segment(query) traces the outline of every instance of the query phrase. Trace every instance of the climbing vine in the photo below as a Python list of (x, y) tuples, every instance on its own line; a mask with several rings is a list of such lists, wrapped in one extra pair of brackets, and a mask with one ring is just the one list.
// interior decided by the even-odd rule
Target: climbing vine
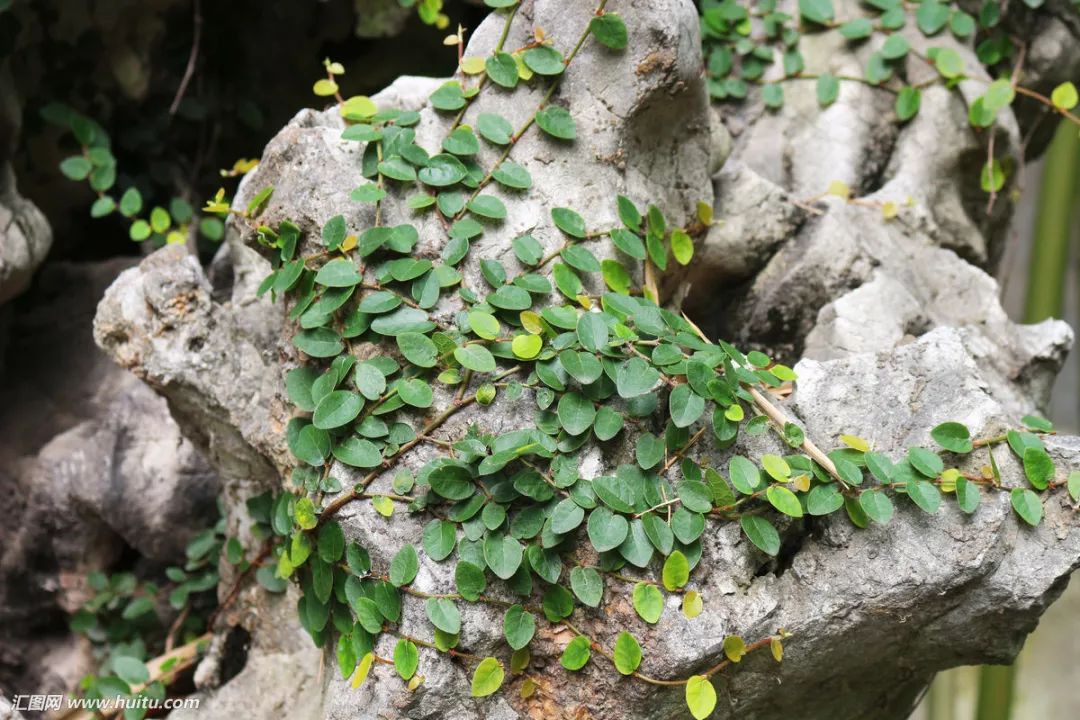
[[(87, 694), (164, 694), (163, 681), (193, 662), (202, 634), (250, 576), (271, 593), (299, 585), (299, 620), (317, 645), (334, 649), (340, 674), (359, 687), (376, 663), (392, 666), (411, 691), (423, 682), (419, 648), (432, 648), (470, 666), (472, 696), (491, 696), (514, 674), (523, 698), (546, 690), (531, 668), (530, 643), (543, 623), (571, 631), (558, 663), (570, 674), (596, 662), (644, 683), (680, 688), (694, 718), (708, 718), (717, 704), (712, 678), (766, 647), (778, 663), (789, 635), (783, 627), (759, 638), (725, 637), (718, 663), (690, 677), (658, 677), (640, 669), (648, 650), (628, 627), (607, 646), (575, 617), (624, 595), (643, 623), (656, 625), (673, 595), (689, 621), (702, 614), (709, 599), (694, 588), (703, 534), (730, 522), (766, 557), (781, 553), (781, 528), (804, 518), (842, 515), (859, 528), (890, 522), (900, 502), (934, 515), (946, 501), (971, 515), (987, 493), (1007, 493), (1019, 519), (1038, 526), (1049, 492), (1063, 486), (1074, 503), (1080, 500), (1080, 472), (1059, 473), (1041, 440), (1054, 427), (1033, 415), (1000, 435), (977, 438), (960, 422), (945, 422), (930, 431), (935, 447), (913, 447), (892, 458), (852, 434), (827, 452), (776, 403), (797, 379), (792, 368), (705, 336), (689, 319), (659, 305), (658, 276), (693, 260), (695, 239), (713, 222), (707, 203), (682, 227), (646, 198), (611, 197), (619, 223), (601, 227), (568, 206), (545, 209), (562, 242), (547, 248), (529, 234), (508, 238), (517, 263), (480, 259), (481, 283), (471, 284), (460, 269), (477, 237), (498, 231), (508, 212), (503, 199), (527, 196), (534, 179), (512, 156), (519, 139), (540, 132), (553, 147), (570, 153), (577, 130), (572, 109), (552, 102), (564, 73), (581, 51), (619, 54), (630, 41), (625, 23), (603, 0), (576, 38), (550, 37), (537, 27), (522, 48), (505, 46), (519, 6), (512, 0), (485, 0), (506, 23), (488, 57), (465, 57), (463, 29), (446, 39), (458, 54), (460, 75), (432, 93), (429, 105), (448, 122), (439, 147), (423, 147), (415, 137), (421, 113), (380, 108), (369, 97), (341, 95), (343, 67), (327, 58), (313, 91), (337, 104), (347, 141), (361, 143), (364, 183), (351, 191), (351, 200), (374, 207), (370, 226), (354, 227), (340, 214), (311, 234), (287, 219), (272, 227), (258, 221), (274, 190), (261, 188), (244, 209), (233, 209), (222, 191), (204, 207), (203, 234), (219, 240), (225, 215), (250, 228), (274, 266), (258, 292), (285, 301), (302, 363), (283, 378), (293, 411), (285, 435), (295, 461), (286, 490), (249, 500), (257, 552), (215, 532), (196, 538), (188, 567), (169, 569), (169, 603), (181, 611), (218, 582), (205, 560), (224, 551), (240, 576), (212, 616), (196, 613), (168, 633), (164, 658), (146, 663), (147, 648), (132, 645), (159, 589), (128, 577), (94, 578), (95, 596), (72, 627), (112, 646), (101, 677), (88, 679)], [(757, 83), (768, 108), (783, 105), (783, 85), (762, 80), (779, 52), (786, 80), (813, 80), (823, 107), (837, 100), (840, 82), (865, 82), (897, 94), (896, 117), (905, 122), (917, 114), (923, 85), (906, 85), (896, 62), (914, 52), (899, 33), (909, 18), (899, 0), (873, 0), (877, 18), (837, 19), (830, 0), (800, 0), (798, 19), (776, 12), (775, 4), (704, 1), (702, 20), (710, 92), (715, 99), (741, 98)], [(142, 199), (132, 187), (114, 201), (115, 163), (103, 132), (91, 120), (59, 110), (53, 120), (71, 129), (82, 150), (60, 168), (100, 194), (92, 213), (128, 216), (133, 240), (183, 241), (194, 213), (180, 204), (142, 214)], [(861, 77), (807, 74), (796, 48), (800, 31), (837, 30), (851, 43), (886, 36)], [(374, 561), (362, 542), (348, 538), (338, 516), (365, 502), (389, 523), (404, 512), (426, 519), (420, 542), (395, 548), (389, 564)], [(924, 35), (986, 33), (978, 58), (992, 67), (1011, 53), (990, 3), (976, 18), (937, 0), (920, 3), (915, 22)], [(502, 613), (506, 651), (482, 658), (461, 647), (462, 603), (481, 603)], [(466, 112), (480, 92), (510, 92), (525, 84), (542, 89), (541, 102), (520, 126), (488, 111), (465, 123)], [(465, 410), (497, 403), (530, 410), (528, 427), (498, 434), (476, 423), (446, 438), (441, 430)], [(986, 129), (1017, 94), (1035, 96), (1013, 78), (996, 80), (972, 107), (972, 125)], [(435, 220), (447, 238), (437, 259), (415, 253), (421, 231), (413, 223), (386, 224), (388, 202)], [(422, 555), (434, 563), (454, 563), (455, 592), (430, 593), (415, 586)], [(581, 452), (595, 445), (628, 449), (622, 463), (595, 477), (581, 471)], [(931, 82), (953, 85), (966, 75), (956, 51), (943, 47), (923, 58), (939, 71)], [(774, 432), (786, 451), (754, 457), (731, 453), (739, 437)], [(1005, 487), (994, 454), (1006, 450), (1020, 458), (1028, 486)], [(1072, 121), (1077, 91), (1068, 82), (1040, 102)], [(405, 602), (422, 603), (431, 628), (423, 637), (402, 631)], [(995, 193), (1005, 180), (991, 152), (982, 186)], [(445, 27), (440, 1), (414, 3), (426, 21)], [(436, 455), (420, 467), (404, 462), (420, 447)], [(394, 638), (392, 654), (378, 653), (380, 637)], [(484, 146), (498, 158), (486, 167), (479, 158)], [(834, 183), (827, 192), (848, 198), (850, 189)], [(609, 241), (615, 253), (594, 251)]]
[[(1005, 6), (995, 0), (984, 0), (975, 16), (950, 0), (922, 0), (914, 5), (900, 0), (868, 0), (864, 5), (866, 13), (850, 18), (838, 17), (831, 0), (799, 0), (797, 17), (779, 10), (777, 0), (765, 0), (752, 4), (739, 0), (702, 0), (701, 27), (710, 95), (717, 100), (742, 100), (748, 96), (751, 86), (759, 85), (763, 104), (774, 111), (784, 105), (784, 84), (799, 81), (814, 81), (817, 101), (823, 109), (838, 100), (842, 83), (861, 83), (895, 95), (894, 110), (897, 122), (907, 122), (918, 114), (924, 89), (938, 84), (952, 89), (964, 80), (979, 80), (946, 38), (950, 35), (961, 43), (973, 42), (977, 58), (994, 79), (969, 106), (969, 122), (976, 131), (992, 129), (1000, 112), (1022, 96), (1041, 104), (1045, 109), (1080, 127), (1080, 118), (1072, 112), (1080, 101), (1075, 84), (1064, 81), (1048, 97), (1021, 84), (1024, 50), (1000, 27)], [(867, 44), (874, 48), (861, 75), (807, 72), (798, 44), (803, 33), (837, 32), (850, 45)], [(1009, 158), (997, 158), (990, 133), (987, 142), (987, 159), (980, 171), (979, 186), (992, 197), (1003, 188), (1012, 169)], [(935, 71), (929, 79), (913, 83), (905, 79), (904, 62), (913, 57)], [(943, 41), (922, 52), (913, 47), (903, 32), (912, 25), (924, 38)], [(1041, 7), (1045, 0), (1025, 0), (1023, 4), (1032, 9)], [(770, 72), (778, 63), (779, 73)]]
[[(517, 267), (481, 258), (482, 286), (471, 285), (459, 269), (478, 236), (497, 231), (508, 210), (492, 187), (511, 197), (527, 194), (533, 181), (527, 168), (511, 159), (517, 142), (531, 130), (568, 149), (577, 132), (572, 110), (550, 102), (566, 69), (582, 50), (618, 54), (628, 43), (627, 28), (603, 0), (578, 38), (554, 38), (537, 31), (525, 47), (504, 47), (518, 5), (493, 1), (507, 24), (493, 52), (486, 59), (461, 57), (461, 75), (433, 92), (430, 105), (452, 122), (439, 148), (424, 148), (416, 140), (417, 112), (378, 108), (367, 98), (340, 98), (331, 61), (320, 94), (336, 97), (347, 126), (341, 138), (361, 143), (364, 183), (352, 191), (352, 200), (374, 205), (374, 224), (360, 228), (335, 215), (311, 239), (295, 223), (257, 224), (257, 207), (243, 214), (274, 263), (259, 292), (287, 298), (295, 346), (306, 362), (286, 373), (285, 386), (295, 411), (285, 434), (296, 463), (286, 492), (256, 499), (252, 512), (273, 543), (256, 577), (270, 590), (281, 591), (287, 578), (300, 585), (299, 618), (318, 646), (334, 646), (340, 673), (358, 687), (376, 662), (391, 665), (412, 690), (422, 682), (418, 647), (432, 648), (473, 666), (471, 693), (479, 698), (499, 691), (509, 672), (522, 675), (521, 695), (544, 691), (530, 671), (530, 644), (541, 622), (571, 630), (559, 664), (570, 673), (596, 661), (649, 684), (682, 687), (690, 714), (704, 719), (716, 708), (712, 676), (766, 646), (781, 661), (786, 630), (749, 641), (734, 635), (724, 639), (722, 662), (691, 677), (655, 677), (640, 670), (647, 648), (627, 629), (608, 647), (580, 627), (574, 613), (624, 593), (644, 623), (658, 623), (670, 594), (678, 595), (686, 618), (699, 616), (707, 600), (693, 588), (693, 571), (702, 559), (701, 537), (710, 526), (735, 522), (755, 548), (772, 557), (781, 551), (780, 519), (843, 513), (858, 527), (890, 522), (897, 500), (934, 514), (949, 497), (966, 513), (976, 512), (984, 493), (1007, 492), (1020, 519), (1038, 525), (1047, 491), (1066, 484), (1074, 502), (1080, 494), (1080, 472), (1061, 481), (1040, 437), (1054, 428), (1037, 416), (996, 437), (976, 438), (959, 422), (946, 422), (931, 431), (936, 448), (914, 447), (894, 460), (855, 436), (842, 436), (842, 447), (825, 452), (773, 402), (796, 378), (790, 367), (704, 336), (692, 322), (658, 304), (657, 274), (693, 259), (694, 239), (712, 220), (707, 205), (687, 227), (677, 227), (647, 198), (612, 197), (619, 225), (598, 228), (571, 207), (550, 207), (547, 215), (564, 240), (552, 250), (528, 234), (511, 239)], [(368, 503), (390, 523), (399, 512), (428, 517), (418, 546), (402, 544), (386, 567), (375, 563), (362, 543), (347, 538), (338, 515), (356, 503)], [(459, 647), (462, 603), (484, 603), (504, 613), (505, 656), (478, 657)], [(484, 88), (513, 89), (521, 83), (546, 88), (537, 109), (518, 128), (496, 113), (480, 113), (472, 126), (463, 122), (467, 108)], [(498, 434), (475, 425), (445, 440), (436, 432), (465, 409), (499, 402), (534, 408), (531, 426)], [(383, 206), (392, 201), (437, 219), (448, 239), (437, 260), (414, 254), (420, 233), (413, 223), (386, 225)], [(579, 452), (592, 443), (632, 443), (633, 455), (606, 475), (583, 477)], [(734, 453), (723, 466), (712, 464), (740, 435), (775, 432), (790, 451), (752, 458)], [(414, 586), (422, 553), (434, 563), (454, 563), (455, 592), (429, 593)], [(1003, 487), (993, 452), (1002, 445), (1019, 455), (1030, 487)], [(401, 631), (402, 604), (422, 601), (431, 628), (424, 638)], [(413, 473), (402, 461), (422, 445), (437, 455)], [(601, 260), (592, 248), (609, 239), (618, 255)], [(483, 142), (499, 155), (489, 168), (477, 159)], [(392, 656), (379, 655), (375, 644), (383, 636), (395, 638)], [(977, 453), (986, 460), (977, 472), (965, 471)], [(339, 475), (359, 471), (361, 479), (344, 486)], [(518, 599), (487, 592), (494, 583)]]

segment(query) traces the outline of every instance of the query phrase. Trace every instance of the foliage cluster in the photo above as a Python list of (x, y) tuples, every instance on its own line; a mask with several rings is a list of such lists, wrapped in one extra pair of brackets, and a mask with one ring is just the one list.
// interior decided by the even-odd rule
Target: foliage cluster
[[(739, 0), (703, 0), (701, 24), (710, 94), (715, 100), (746, 99), (752, 85), (759, 85), (764, 106), (776, 110), (784, 105), (784, 83), (795, 81), (814, 81), (818, 103), (826, 108), (838, 99), (842, 82), (862, 83), (895, 94), (894, 110), (897, 121), (906, 123), (918, 114), (924, 89), (937, 84), (954, 89), (960, 82), (979, 78), (945, 37), (949, 36), (962, 43), (975, 42), (975, 56), (995, 78), (969, 107), (969, 124), (978, 131), (992, 128), (1000, 111), (1011, 105), (1020, 94), (1080, 126), (1080, 119), (1071, 112), (1078, 103), (1077, 89), (1072, 82), (1062, 83), (1047, 97), (1022, 85), (1022, 66), (1008, 64), (1022, 56), (1013, 38), (1001, 28), (1004, 6), (995, 0), (984, 0), (975, 16), (967, 12), (954, 0), (923, 0), (912, 5), (901, 0), (867, 0), (865, 13), (849, 18), (838, 18), (832, 0), (799, 0), (797, 17), (778, 10), (777, 0), (764, 0), (753, 5)], [(799, 44), (802, 33), (837, 32), (848, 44), (873, 46), (861, 75), (807, 72)], [(988, 140), (988, 158), (980, 173), (980, 185), (987, 194), (1002, 190), (1012, 165), (1009, 158), (997, 158)], [(906, 81), (905, 64), (911, 57), (936, 71), (930, 79), (914, 83)], [(913, 46), (904, 33), (912, 26), (931, 43), (925, 53)], [(1044, 0), (1025, 0), (1026, 7), (1042, 7)], [(779, 64), (780, 74), (771, 72)]]
[[(647, 650), (629, 629), (618, 630), (610, 648), (578, 627), (573, 613), (600, 607), (624, 585), (640, 621), (655, 625), (673, 603), (691, 620), (702, 612), (706, 599), (693, 587), (692, 573), (702, 559), (701, 537), (712, 524), (735, 522), (752, 545), (771, 557), (781, 551), (781, 519), (844, 513), (859, 528), (892, 520), (897, 497), (930, 514), (952, 497), (964, 513), (976, 512), (984, 492), (1008, 492), (1018, 517), (1035, 526), (1041, 521), (1043, 492), (1062, 484), (1039, 435), (1053, 430), (1042, 418), (1024, 418), (1025, 428), (977, 439), (958, 421), (933, 428), (937, 449), (913, 447), (895, 461), (853, 435), (825, 454), (768, 399), (796, 375), (760, 352), (744, 353), (724, 341), (709, 342), (689, 320), (658, 305), (654, 278), (671, 264), (691, 262), (694, 236), (710, 222), (708, 207), (687, 227), (674, 226), (658, 207), (615, 196), (619, 226), (597, 228), (571, 207), (550, 207), (550, 221), (564, 242), (548, 252), (529, 234), (511, 239), (518, 267), (480, 259), (484, 287), (470, 286), (459, 268), (477, 237), (497, 230), (509, 211), (500, 196), (513, 198), (532, 187), (528, 169), (510, 159), (516, 142), (535, 125), (556, 145), (572, 144), (576, 131), (572, 110), (550, 102), (562, 74), (591, 37), (600, 52), (620, 52), (629, 42), (625, 23), (603, 3), (567, 53), (538, 31), (527, 47), (509, 52), (502, 38), (490, 57), (461, 59), (462, 77), (435, 90), (430, 105), (453, 120), (439, 149), (415, 142), (420, 113), (376, 108), (369, 100), (339, 101), (348, 125), (341, 138), (363, 143), (362, 173), (370, 181), (352, 190), (353, 201), (375, 205), (372, 226), (352, 229), (342, 214), (327, 221), (317, 242), (288, 220), (272, 228), (248, 219), (275, 264), (259, 291), (289, 298), (294, 344), (308, 362), (288, 372), (285, 386), (296, 411), (285, 432), (296, 462), (289, 491), (258, 499), (257, 520), (274, 541), (260, 579), (272, 590), (293, 578), (302, 590), (298, 616), (318, 646), (333, 644), (341, 674), (359, 686), (375, 663), (391, 664), (411, 689), (422, 683), (419, 647), (428, 647), (473, 665), (472, 695), (494, 694), (513, 673), (525, 698), (543, 687), (530, 673), (530, 644), (543, 621), (574, 632), (559, 661), (571, 673), (600, 657), (619, 673), (656, 685), (682, 687), (690, 714), (707, 718), (717, 704), (711, 676), (764, 646), (780, 661), (785, 630), (749, 643), (735, 634), (725, 639), (722, 662), (690, 678), (659, 678), (640, 670)], [(428, 517), (419, 547), (405, 542), (382, 568), (336, 518), (343, 507), (365, 501), (391, 523), (399, 510)], [(493, 435), (475, 424), (458, 437), (441, 440), (433, 433), (465, 408), (498, 402), (535, 405), (531, 427)], [(463, 602), (483, 603), (503, 612), (507, 657), (477, 657), (460, 647)], [(476, 115), (474, 127), (461, 122), (473, 98), (483, 91), (505, 92), (525, 82), (548, 87), (534, 113), (517, 129), (495, 112)], [(417, 225), (384, 225), (382, 205), (391, 201), (438, 219), (448, 238), (439, 259), (416, 257)], [(600, 477), (581, 477), (579, 452), (593, 444), (632, 447), (632, 457)], [(786, 454), (730, 455), (724, 467), (712, 463), (739, 438), (773, 430), (790, 450)], [(422, 556), (435, 563), (453, 562), (456, 592), (431, 593), (414, 586)], [(992, 449), (1004, 443), (1021, 458), (1030, 487), (1004, 488)], [(431, 626), (427, 638), (401, 631), (402, 605), (421, 601)], [(421, 443), (440, 451), (414, 474), (400, 464)], [(986, 466), (974, 473), (964, 470), (974, 452), (986, 452)], [(391, 657), (376, 652), (382, 635), (396, 638)], [(601, 260), (592, 248), (608, 239), (617, 253)], [(478, 158), (483, 143), (498, 156), (486, 169)], [(1080, 473), (1068, 480), (1074, 500), (1080, 491)], [(450, 303), (461, 308), (448, 319), (439, 311)], [(334, 473), (360, 477), (346, 488)], [(502, 10), (508, 29), (518, 5)]]

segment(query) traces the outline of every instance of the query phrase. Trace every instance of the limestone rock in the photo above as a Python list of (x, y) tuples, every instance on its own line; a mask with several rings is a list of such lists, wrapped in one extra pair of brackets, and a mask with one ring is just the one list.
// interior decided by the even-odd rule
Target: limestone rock
[[(618, 5), (633, 35), (625, 55), (588, 47), (575, 61), (554, 101), (573, 107), (579, 135), (572, 149), (532, 132), (516, 143), (513, 158), (530, 169), (536, 188), (524, 198), (495, 190), (509, 210), (503, 225), (474, 241), (464, 281), (478, 287), (480, 257), (516, 265), (507, 240), (528, 230), (549, 252), (561, 242), (546, 214), (551, 206), (571, 206), (600, 229), (613, 222), (615, 193), (661, 206), (675, 225), (689, 221), (699, 200), (716, 201), (716, 219), (691, 267), (664, 280), (676, 298), (689, 286), (688, 306), (704, 324), (745, 341), (806, 354), (795, 393), (783, 406), (822, 446), (833, 447), (840, 433), (862, 433), (894, 459), (944, 420), (961, 419), (980, 437), (999, 432), (1038, 404), (1072, 340), (1060, 322), (1025, 328), (1011, 324), (998, 305), (993, 280), (975, 265), (992, 265), (995, 223), (975, 213), (965, 172), (979, 149), (966, 128), (965, 102), (952, 93), (927, 91), (919, 118), (898, 129), (880, 123), (885, 101), (868, 88), (843, 89), (838, 105), (815, 116), (812, 95), (791, 95), (792, 113), (736, 116), (732, 159), (711, 179), (714, 160), (727, 152), (714, 138), (702, 80), (694, 8), (688, 0), (629, 0)], [(578, 610), (575, 621), (607, 648), (620, 628), (630, 629), (645, 647), (644, 673), (681, 678), (718, 663), (726, 634), (755, 638), (785, 627), (793, 633), (783, 665), (756, 654), (723, 676), (718, 717), (768, 720), (793, 717), (903, 718), (934, 672), (957, 664), (1008, 660), (1080, 561), (1080, 540), (1069, 505), (1055, 495), (1038, 530), (1019, 526), (1003, 493), (986, 497), (976, 515), (964, 517), (954, 506), (928, 517), (902, 501), (893, 524), (857, 532), (844, 517), (787, 522), (780, 558), (766, 558), (729, 523), (707, 533), (694, 582), (705, 598), (705, 613), (688, 622), (671, 601), (659, 625), (646, 627), (632, 612), (626, 587), (610, 585), (600, 611)], [(254, 294), (268, 270), (250, 227), (234, 222), (210, 282), (193, 260), (175, 248), (162, 250), (119, 277), (99, 306), (94, 335), (105, 350), (167, 398), (182, 429), (200, 444), (223, 476), (230, 527), (243, 534), (246, 497), (280, 485), (290, 463), (282, 437), (288, 417), (282, 375), (299, 361), (281, 303)], [(682, 691), (623, 679), (599, 659), (572, 676), (562, 671), (556, 658), (570, 636), (544, 627), (533, 642), (534, 670), (544, 692), (522, 701), (517, 677), (490, 699), (469, 697), (469, 667), (422, 647), (419, 660), (424, 683), (409, 693), (391, 668), (379, 665), (356, 691), (338, 676), (332, 654), (313, 651), (296, 634), (292, 597), (274, 598), (251, 586), (224, 618), (253, 634), (247, 667), (230, 679), (219, 674), (224, 652), (216, 649), (200, 668), (205, 718), (231, 718), (245, 697), (277, 712), (291, 692), (304, 692), (291, 709), (312, 718), (513, 718), (587, 715), (618, 720), (685, 716)], [(347, 199), (360, 179), (360, 145), (342, 141), (337, 114), (303, 111), (269, 143), (259, 168), (245, 180), (236, 202), (241, 207), (264, 186), (275, 187), (261, 223), (292, 219), (307, 233), (304, 252), (315, 250), (320, 226), (339, 212), (353, 229), (371, 225), (374, 209)], [(399, 512), (388, 522), (367, 503), (353, 503), (338, 516), (348, 537), (367, 547), (382, 569), (399, 547), (420, 537), (425, 517)], [(507, 43), (520, 47), (536, 24), (565, 49), (589, 17), (585, 6), (538, 0), (522, 4)], [(452, 121), (423, 104), (436, 83), (407, 77), (374, 99), (384, 107), (422, 108), (415, 138), (431, 149)], [(480, 655), (505, 652), (500, 613), (464, 603), (461, 647)], [(467, 410), (438, 431), (455, 438), (473, 421), (496, 434), (531, 423), (527, 393), (517, 405)], [(463, 119), (493, 108), (518, 125), (537, 104), (539, 91), (493, 92), (480, 94)], [(841, 179), (873, 201), (916, 201), (891, 222), (878, 209), (832, 200), (804, 203), (833, 179)], [(437, 257), (444, 234), (440, 226), (387, 202), (384, 221), (417, 223), (424, 257)], [(423, 558), (414, 587), (427, 592), (453, 591), (452, 565)], [(593, 478), (629, 450), (624, 446), (607, 455), (592, 447), (582, 452), (581, 473)], [(1054, 437), (1046, 445), (1060, 468), (1077, 465), (1080, 440)], [(406, 599), (401, 630), (418, 636), (430, 632), (422, 604)], [(491, 17), (477, 31), (467, 54), (481, 54), (494, 45), (502, 21)], [(860, 63), (843, 48), (822, 46), (815, 57), (837, 72)], [(783, 451), (775, 436), (746, 437), (735, 450), (753, 454)], [(1007, 486), (1022, 482), (1022, 468), (1004, 451), (996, 456)], [(435, 451), (420, 445), (403, 463), (420, 467)], [(447, 321), (460, 306), (447, 296), (433, 314)], [(1016, 122), (1002, 120), (1002, 147), (1017, 139)], [(338, 465), (332, 471), (347, 487), (359, 476)], [(393, 639), (383, 634), (376, 649), (383, 658), (393, 653)], [(479, 162), (489, 167), (495, 157), (485, 148)], [(389, 472), (371, 486), (389, 488)], [(598, 256), (615, 252), (599, 239)]]
[(58, 263), (46, 268), (31, 295), (21, 300), (7, 331), (7, 350), (0, 385), (0, 425), (6, 429), (0, 444), (0, 491), (9, 502), (9, 519), (0, 528), (0, 684), (28, 692), (59, 692), (70, 688), (93, 667), (86, 642), (66, 633), (66, 615), (78, 609), (87, 596), (85, 577), (89, 571), (107, 570), (128, 547), (151, 563), (181, 562), (188, 539), (215, 519), (216, 475), (173, 422), (164, 401), (131, 375), (121, 370), (95, 347), (90, 331), (93, 303), (129, 260), (82, 265)]

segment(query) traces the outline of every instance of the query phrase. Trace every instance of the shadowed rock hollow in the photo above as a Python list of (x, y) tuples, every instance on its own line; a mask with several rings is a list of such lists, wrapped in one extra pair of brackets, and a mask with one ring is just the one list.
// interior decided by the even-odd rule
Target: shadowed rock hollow
[[(811, 86), (791, 89), (784, 111), (772, 114), (753, 101), (740, 108), (710, 108), (705, 91), (696, 12), (689, 0), (611, 1), (630, 29), (629, 49), (617, 53), (588, 43), (568, 70), (554, 101), (573, 110), (578, 137), (571, 146), (530, 131), (513, 149), (512, 159), (530, 170), (535, 188), (524, 195), (497, 190), (509, 216), (476, 240), (463, 268), (466, 286), (480, 287), (479, 259), (497, 259), (516, 270), (510, 239), (529, 231), (549, 253), (563, 242), (547, 216), (550, 206), (573, 207), (595, 228), (615, 222), (615, 193), (663, 208), (672, 224), (690, 223), (698, 200), (713, 204), (716, 223), (698, 239), (694, 263), (662, 279), (672, 307), (684, 304), (704, 326), (744, 342), (801, 354), (795, 393), (781, 404), (821, 446), (834, 447), (840, 434), (855, 432), (895, 459), (910, 445), (930, 445), (929, 429), (946, 420), (962, 420), (977, 437), (997, 434), (1040, 406), (1073, 338), (1063, 322), (1017, 327), (1003, 313), (989, 274), (1010, 207), (1002, 198), (990, 220), (970, 198), (971, 160), (984, 150), (965, 120), (973, 88), (927, 90), (919, 117), (903, 127), (887, 122), (892, 97), (865, 86), (844, 84), (837, 104), (820, 111)], [(718, 677), (718, 718), (905, 718), (935, 672), (955, 665), (1010, 660), (1080, 560), (1080, 538), (1066, 497), (1053, 495), (1038, 529), (1018, 525), (1006, 493), (994, 493), (969, 517), (948, 503), (932, 517), (903, 502), (891, 524), (858, 531), (845, 517), (805, 518), (783, 524), (784, 549), (776, 560), (763, 555), (730, 523), (708, 525), (691, 583), (706, 598), (703, 615), (687, 621), (671, 595), (659, 624), (647, 626), (633, 613), (627, 584), (609, 583), (600, 610), (577, 609), (574, 621), (607, 648), (627, 628), (644, 646), (643, 672), (660, 677), (686, 677), (718, 662), (726, 634), (755, 639), (783, 627), (793, 633), (782, 665), (758, 653)], [(160, 251), (119, 277), (100, 304), (94, 330), (100, 346), (165, 397), (184, 432), (203, 447), (222, 478), (231, 531), (245, 535), (247, 497), (283, 486), (292, 461), (283, 435), (291, 410), (284, 393), (283, 373), (300, 363), (284, 303), (256, 297), (255, 288), (270, 270), (249, 227), (236, 222), (208, 274), (176, 247)], [(573, 634), (542, 624), (531, 647), (540, 692), (521, 700), (518, 677), (489, 699), (469, 697), (470, 666), (421, 647), (419, 689), (409, 693), (391, 667), (376, 665), (367, 683), (355, 690), (339, 677), (332, 654), (314, 648), (295, 620), (295, 592), (278, 597), (249, 586), (223, 619), (252, 633), (244, 669), (222, 685), (219, 653), (212, 652), (196, 676), (204, 696), (198, 717), (397, 718), (686, 717), (683, 692), (622, 678), (601, 660), (572, 675), (556, 659)], [(268, 144), (259, 168), (243, 181), (237, 208), (268, 184), (276, 188), (261, 221), (294, 220), (306, 234), (304, 252), (316, 251), (321, 224), (341, 213), (353, 229), (372, 225), (374, 210), (347, 197), (360, 182), (361, 143), (340, 140), (343, 123), (334, 109), (301, 112)], [(348, 538), (362, 542), (382, 570), (403, 544), (418, 543), (427, 516), (400, 512), (387, 521), (366, 502), (349, 505), (339, 516)], [(521, 47), (539, 26), (565, 53), (591, 15), (587, 6), (540, 0), (524, 3), (509, 32), (508, 47)], [(454, 119), (426, 105), (439, 81), (404, 77), (374, 98), (380, 107), (420, 110), (416, 142), (434, 149)], [(507, 656), (500, 611), (462, 602), (461, 648), (477, 655)], [(458, 438), (475, 422), (494, 434), (533, 424), (523, 400), (463, 411), (439, 430), (440, 438)], [(541, 90), (495, 90), (482, 92), (463, 117), (497, 111), (518, 127), (540, 100)], [(792, 201), (820, 193), (838, 178), (870, 199), (911, 204), (890, 222), (874, 209), (829, 198), (817, 215)], [(803, 40), (808, 72), (860, 67), (860, 54), (808, 34)], [(417, 224), (420, 256), (437, 258), (446, 237), (436, 221), (388, 201), (384, 222)], [(632, 438), (611, 447), (587, 446), (579, 453), (581, 477), (601, 476), (633, 454)], [(454, 592), (453, 565), (422, 558), (414, 588), (432, 593)], [(778, 438), (747, 435), (731, 451), (693, 450), (723, 468), (729, 454), (784, 453)], [(485, 55), (495, 44), (504, 20), (494, 15), (475, 31), (466, 55)], [(421, 602), (406, 597), (400, 630), (423, 638), (431, 632)], [(1046, 446), (1060, 469), (1080, 463), (1080, 440), (1051, 436)], [(1006, 486), (1021, 485), (1024, 471), (1011, 454), (996, 454)], [(1019, 128), (1006, 110), (999, 125), (1002, 147), (1016, 147)], [(431, 314), (450, 323), (462, 303), (446, 294)], [(435, 455), (422, 444), (403, 461), (415, 471)], [(398, 352), (392, 343), (353, 345), (359, 355)], [(349, 488), (361, 475), (340, 464), (332, 472)], [(393, 638), (383, 634), (375, 649), (384, 658), (393, 655)], [(435, 408), (447, 405), (453, 391), (436, 388)], [(598, 257), (615, 256), (606, 238), (596, 241)], [(478, 162), (489, 167), (498, 153), (485, 147)], [(393, 471), (371, 486), (386, 491)], [(974, 68), (971, 50), (957, 45)]]

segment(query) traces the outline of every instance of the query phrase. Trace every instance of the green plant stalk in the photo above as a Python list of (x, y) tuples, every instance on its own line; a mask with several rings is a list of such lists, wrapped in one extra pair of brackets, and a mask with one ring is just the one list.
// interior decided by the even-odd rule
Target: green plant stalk
[[(1060, 317), (1063, 312), (1070, 229), (1077, 189), (1080, 144), (1075, 127), (1064, 119), (1059, 125), (1047, 152), (1038, 202), (1031, 259), (1029, 263), (1027, 293), (1024, 314), (1024, 322), (1037, 322), (1050, 317)], [(975, 720), (1008, 720), (1011, 716), (1015, 670), (1014, 666), (984, 666), (980, 672), (978, 702)]]
[(1015, 665), (988, 665), (982, 667), (980, 671), (978, 695), (978, 702), (975, 720), (1009, 720), (1012, 709), (1013, 690)]
[(1080, 157), (1080, 143), (1075, 126), (1066, 121), (1061, 121), (1046, 155), (1041, 190), (1039, 194), (1033, 244), (1028, 277), (1028, 286), (1024, 317), (1024, 322), (1037, 322), (1050, 317), (1060, 317), (1063, 311), (1070, 228), (1077, 191)]

